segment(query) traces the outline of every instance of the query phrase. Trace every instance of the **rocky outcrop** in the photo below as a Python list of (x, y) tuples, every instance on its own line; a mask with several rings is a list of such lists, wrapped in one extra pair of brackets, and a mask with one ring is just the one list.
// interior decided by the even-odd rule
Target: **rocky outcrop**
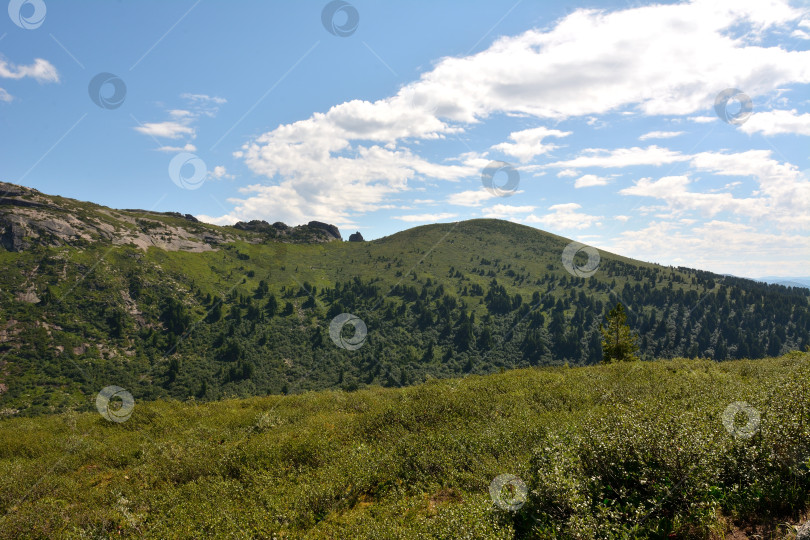
[(365, 240), (364, 239), (362, 235), (359, 231), (355, 233), (350, 235), (348, 241), (351, 242), (362, 242)]
[(185, 251), (198, 252), (215, 250), (221, 244), (238, 239), (258, 244), (269, 239), (294, 243), (315, 243), (328, 242), (342, 239), (336, 226), (315, 221), (292, 228), (281, 222), (270, 224), (262, 219), (236, 223), (233, 227), (220, 227), (203, 223), (192, 215), (175, 212), (156, 212), (134, 209), (116, 210), (67, 198), (45, 195), (31, 188), (0, 182), (0, 246), (7, 251), (24, 251), (33, 245), (54, 246), (70, 245), (79, 247), (96, 242), (110, 243), (114, 245), (134, 245), (142, 249), (154, 247), (170, 251)]
[(319, 229), (324, 231), (331, 235), (335, 239), (342, 240), (342, 238), (338, 228), (336, 226), (317, 221), (310, 221), (307, 226), (314, 229)]
[(240, 230), (267, 233), (276, 230), (269, 223), (263, 220), (252, 220), (248, 222), (238, 222), (232, 226)]
[(4, 216), (0, 216), (0, 245), (8, 251), (16, 252), (24, 250), (29, 245), (25, 241), (25, 230), (22, 224)]
[(320, 222), (314, 221), (310, 222), (306, 225), (300, 225), (295, 227), (291, 227), (281, 222), (276, 222), (271, 225), (267, 222), (263, 220), (253, 220), (248, 222), (238, 222), (232, 226), (239, 230), (259, 233), (281, 241), (289, 241), (298, 243), (317, 242), (326, 242), (342, 239), (339, 230), (336, 226)]

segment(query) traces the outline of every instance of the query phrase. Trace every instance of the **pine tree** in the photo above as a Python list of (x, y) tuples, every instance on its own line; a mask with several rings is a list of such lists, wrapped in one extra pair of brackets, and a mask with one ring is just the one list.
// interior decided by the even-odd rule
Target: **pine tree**
[(634, 361), (639, 359), (636, 353), (638, 349), (635, 336), (626, 323), (626, 313), (621, 303), (618, 303), (615, 308), (611, 309), (607, 316), (607, 326), (599, 324), (602, 337), (603, 363), (609, 363), (617, 361)]

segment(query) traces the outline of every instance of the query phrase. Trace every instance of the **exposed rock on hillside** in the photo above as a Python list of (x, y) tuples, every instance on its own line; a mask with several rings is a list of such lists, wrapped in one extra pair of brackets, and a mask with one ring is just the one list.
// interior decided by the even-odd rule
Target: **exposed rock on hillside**
[(352, 242), (362, 242), (365, 240), (364, 239), (362, 235), (359, 231), (349, 236), (349, 241)]
[(263, 220), (253, 220), (249, 222), (238, 222), (232, 226), (240, 230), (259, 233), (281, 241), (292, 241), (318, 243), (336, 240), (341, 240), (341, 234), (336, 226), (314, 221), (310, 222), (306, 225), (300, 225), (295, 227), (291, 227), (281, 222), (276, 222), (271, 225), (267, 222)]
[(319, 243), (342, 239), (336, 226), (317, 222), (292, 228), (279, 221), (271, 225), (265, 221), (240, 222), (232, 227), (220, 227), (203, 223), (192, 215), (175, 212), (156, 212), (135, 209), (115, 210), (89, 203), (43, 194), (37, 190), (0, 181), (0, 246), (6, 250), (15, 252), (30, 249), (33, 245), (56, 246), (68, 245), (81, 246), (96, 242), (106, 242), (115, 245), (132, 244), (142, 249), (154, 247), (170, 251), (204, 252), (214, 250), (219, 244), (239, 239), (253, 243), (261, 243), (269, 239), (295, 243)]

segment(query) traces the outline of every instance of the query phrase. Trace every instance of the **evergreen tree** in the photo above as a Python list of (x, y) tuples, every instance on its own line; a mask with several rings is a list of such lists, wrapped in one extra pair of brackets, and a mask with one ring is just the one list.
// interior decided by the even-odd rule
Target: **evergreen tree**
[(265, 311), (268, 317), (272, 317), (276, 315), (278, 308), (278, 303), (275, 295), (271, 294), (268, 298), (265, 308)]
[(616, 361), (634, 361), (639, 359), (636, 353), (638, 350), (636, 339), (626, 322), (626, 313), (621, 303), (617, 303), (616, 307), (610, 310), (607, 316), (607, 326), (599, 324), (602, 337), (603, 363), (610, 363)]

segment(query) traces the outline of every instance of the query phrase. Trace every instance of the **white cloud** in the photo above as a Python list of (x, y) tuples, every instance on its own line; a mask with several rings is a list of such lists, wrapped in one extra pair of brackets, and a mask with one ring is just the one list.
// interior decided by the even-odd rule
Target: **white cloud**
[(595, 216), (577, 211), (582, 207), (577, 203), (566, 203), (549, 206), (551, 212), (542, 216), (530, 215), (523, 220), (524, 223), (538, 224), (542, 225), (550, 230), (560, 230), (585, 229), (595, 225), (600, 225), (600, 220), (603, 216)]
[(614, 241), (602, 247), (607, 250), (642, 260), (666, 264), (685, 264), (692, 267), (743, 276), (770, 275), (800, 275), (807, 267), (807, 255), (810, 251), (810, 237), (805, 234), (777, 234), (749, 225), (720, 220), (714, 220), (701, 224), (668, 221), (655, 221), (640, 229), (625, 231)]
[(182, 98), (188, 100), (192, 102), (203, 103), (213, 103), (218, 105), (227, 103), (226, 99), (216, 96), (211, 96), (204, 94), (200, 94), (184, 93), (179, 96)]
[(437, 213), (435, 214), (404, 215), (402, 216), (393, 216), (393, 219), (396, 219), (411, 223), (416, 222), (433, 222), (446, 219), (457, 217), (457, 214), (451, 213)]
[(205, 223), (207, 223), (221, 226), (232, 225), (241, 220), (236, 217), (228, 214), (221, 216), (209, 216), (204, 214), (200, 214), (195, 216), (196, 218)]
[(0, 89), (0, 101), (6, 102), (6, 103), (10, 102), (14, 99), (5, 89), (1, 88)]
[(681, 135), (686, 132), (680, 131), (653, 131), (642, 135), (639, 138), (639, 140), (658, 139), (669, 138), (673, 138)]
[(802, 30), (796, 29), (791, 33), (791, 37), (807, 40), (810, 40), (810, 34)]
[(157, 149), (157, 151), (170, 153), (185, 152), (196, 152), (197, 149), (196, 146), (190, 143), (188, 143), (181, 147), (177, 146), (162, 146)]
[(799, 115), (796, 110), (774, 110), (772, 111), (754, 113), (747, 121), (740, 126), (741, 130), (749, 134), (758, 132), (766, 135), (773, 135), (786, 133), (790, 133), (802, 135), (810, 135), (810, 113), (806, 113)]
[(196, 147), (187, 140), (196, 138), (196, 129), (195, 124), (199, 118), (203, 116), (212, 117), (216, 115), (220, 105), (228, 102), (223, 98), (213, 97), (202, 94), (195, 94), (185, 93), (180, 96), (186, 102), (187, 108), (177, 108), (167, 110), (170, 120), (162, 122), (150, 122), (134, 127), (136, 131), (154, 138), (187, 139), (185, 146), (163, 146), (157, 150), (166, 152), (181, 151), (196, 151)]
[(226, 166), (215, 166), (213, 170), (210, 174), (213, 178), (218, 179), (226, 178), (227, 179), (234, 179), (235, 177), (234, 175), (227, 173)]
[[(745, 219), (756, 220), (767, 220), (771, 224), (783, 230), (810, 229), (810, 214), (806, 211), (810, 206), (810, 178), (804, 177), (795, 166), (772, 159), (770, 150), (750, 150), (738, 153), (704, 152), (687, 157), (695, 170), (710, 172), (714, 175), (753, 178), (759, 186), (750, 197), (736, 198), (731, 192), (714, 189), (706, 193), (691, 191), (692, 180), (687, 176), (668, 176), (657, 179), (643, 178), (635, 182), (633, 186), (620, 190), (619, 194), (656, 198), (664, 201), (670, 217), (675, 217), (687, 212), (696, 211), (705, 216), (714, 216), (723, 212), (728, 212)], [(726, 185), (726, 190), (734, 188), (735, 182)]]
[(549, 167), (570, 167), (579, 168), (588, 167), (619, 168), (644, 165), (658, 166), (675, 162), (688, 160), (689, 158), (675, 151), (653, 145), (644, 149), (637, 147), (610, 150), (600, 149), (585, 149), (580, 156), (570, 160), (554, 162), (547, 165)]
[(488, 218), (503, 219), (510, 218), (518, 214), (526, 214), (534, 211), (536, 207), (528, 205), (522, 206), (518, 206), (499, 204), (497, 204), (489, 208), (482, 210), (483, 217)]
[(571, 169), (564, 169), (559, 172), (558, 172), (556, 176), (559, 177), (575, 177), (579, 175), (580, 174), (577, 170)]
[[(349, 214), (370, 211), (393, 194), (412, 189), (411, 182), (424, 178), (451, 181), (480, 174), (481, 165), (468, 158), (453, 166), (435, 164), (415, 154), (407, 144), (455, 135), (497, 114), (559, 120), (571, 117), (593, 117), (630, 108), (640, 115), (697, 115), (709, 113), (717, 93), (728, 87), (742, 88), (753, 98), (789, 85), (810, 82), (810, 51), (790, 51), (777, 46), (763, 47), (757, 41), (766, 30), (784, 27), (801, 19), (802, 13), (780, 0), (696, 0), (670, 5), (658, 4), (618, 11), (577, 10), (546, 30), (534, 29), (515, 36), (501, 38), (484, 51), (470, 56), (442, 58), (418, 80), (403, 87), (393, 96), (373, 102), (353, 100), (313, 114), (310, 118), (281, 126), (249, 141), (238, 154), (254, 173), (265, 176), (272, 185), (254, 187), (256, 200), (242, 200), (234, 211), (241, 216), (253, 209), (263, 209), (260, 215), (278, 211), (303, 222), (326, 213), (337, 219), (348, 219)], [(652, 146), (646, 149), (634, 148), (590, 155), (554, 165), (563, 167), (654, 165), (684, 160), (679, 153)], [(503, 148), (522, 160), (546, 150), (542, 143), (515, 140)], [(745, 38), (732, 37), (743, 29)]]
[(717, 120), (717, 118), (713, 116), (693, 116), (688, 119), (696, 123), (709, 123), (713, 122)]
[(28, 77), (32, 78), (41, 83), (52, 83), (59, 82), (59, 76), (55, 67), (46, 60), (37, 57), (31, 65), (16, 65), (0, 57), (0, 78), (20, 79)]
[(482, 189), (477, 190), (471, 190), (455, 193), (449, 196), (447, 201), (449, 204), (463, 206), (480, 206), (487, 200), (497, 197), (497, 195), (489, 191)]
[(574, 187), (578, 188), (607, 185), (609, 183), (609, 179), (605, 177), (602, 177), (591, 174), (586, 174), (576, 180)]
[(155, 123), (145, 123), (134, 128), (138, 132), (155, 137), (168, 138), (176, 139), (188, 135), (194, 137), (195, 133), (194, 129), (182, 123), (170, 121)]
[(542, 144), (545, 137), (566, 137), (573, 132), (550, 129), (543, 127), (539, 127), (511, 133), (508, 138), (515, 143), (505, 142), (492, 146), (492, 149), (499, 150), (508, 155), (515, 157), (524, 163), (530, 160), (536, 156), (541, 155), (559, 147), (553, 144)]

